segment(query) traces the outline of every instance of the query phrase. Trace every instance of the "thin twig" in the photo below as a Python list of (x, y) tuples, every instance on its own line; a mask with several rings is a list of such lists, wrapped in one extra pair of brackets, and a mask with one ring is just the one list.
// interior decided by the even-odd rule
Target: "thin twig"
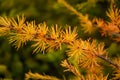
[[(119, 69), (120, 69), (120, 66), (117, 64), (113, 62), (109, 59), (104, 57), (105, 56), (99, 55), (97, 55), (97, 54), (93, 52), (95, 55), (96, 56), (101, 59), (109, 63)], [(85, 50), (87, 49), (82, 49)], [(91, 50), (86, 50), (89, 51)]]
[(117, 64), (111, 61), (111, 60), (100, 55), (96, 55), (96, 56), (105, 61), (109, 63), (119, 69), (120, 69), (120, 66)]

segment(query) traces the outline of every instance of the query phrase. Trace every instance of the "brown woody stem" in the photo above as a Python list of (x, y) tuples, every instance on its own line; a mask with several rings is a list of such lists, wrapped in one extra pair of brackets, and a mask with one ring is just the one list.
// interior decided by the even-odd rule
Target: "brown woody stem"
[(120, 69), (120, 66), (117, 64), (113, 62), (109, 59), (99, 55), (96, 55), (96, 56), (105, 61), (109, 63), (119, 69)]
[[(120, 69), (120, 66), (117, 64), (113, 62), (109, 59), (102, 56), (103, 55), (98, 55), (95, 53), (94, 52), (95, 56), (96, 56), (101, 59), (109, 63), (119, 69)], [(84, 48), (83, 50), (85, 50)], [(89, 51), (88, 49), (87, 51)]]

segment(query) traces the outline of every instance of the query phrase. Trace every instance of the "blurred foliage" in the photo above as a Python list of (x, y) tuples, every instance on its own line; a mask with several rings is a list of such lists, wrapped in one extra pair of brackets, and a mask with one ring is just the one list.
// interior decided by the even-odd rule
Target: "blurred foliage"
[[(77, 17), (74, 16), (76, 15), (70, 14), (72, 13), (68, 11), (70, 10), (68, 10), (63, 6), (56, 1), (58, 0), (34, 0), (36, 1), (30, 0), (25, 0), (27, 1), (21, 0), (0, 0), (0, 14), (1, 16), (16, 17), (14, 16), (23, 14), (30, 20), (36, 20), (37, 24), (38, 23), (45, 21), (49, 24), (54, 24), (67, 25), (65, 24), (73, 25), (77, 25), (78, 23)], [(79, 0), (71, 1), (73, 0), (68, 0), (68, 2), (72, 5), (78, 10), (84, 13), (91, 13), (89, 14), (95, 16), (100, 16), (102, 17), (104, 15), (106, 8), (107, 10), (108, 4), (109, 1), (105, 0), (99, 0), (101, 1), (93, 0), (88, 0), (88, 2), (85, 1), (87, 0)], [(101, 14), (102, 12), (102, 16)]]
[[(32, 48), (31, 48), (28, 46), (32, 43), (29, 43), (25, 46), (21, 48), (17, 51), (16, 50), (14, 47), (8, 44), (9, 43), (6, 37), (2, 37), (1, 39), (0, 37), (0, 78), (3, 78), (13, 80), (23, 80), (25, 75), (28, 71), (36, 72), (48, 75), (56, 76), (59, 78), (63, 78), (64, 75), (67, 75), (71, 73), (65, 73), (64, 74), (63, 69), (60, 65), (61, 60), (65, 59), (66, 58), (65, 51), (66, 47), (62, 50), (55, 51), (42, 54), (43, 53), (33, 54), (32, 53)], [(55, 0), (0, 0), (0, 16), (17, 17), (15, 16), (24, 14), (26, 17), (28, 22), (29, 21), (35, 20), (37, 24), (45, 21), (48, 25), (57, 24), (63, 26), (64, 26), (67, 24), (73, 26), (78, 26), (79, 32), (80, 37), (81, 37), (84, 39), (88, 38), (88, 36), (87, 34), (83, 35), (83, 33), (81, 30), (79, 21), (76, 15), (75, 15)], [(90, 18), (96, 17), (100, 17), (106, 19), (105, 14), (106, 10), (108, 9), (110, 0), (67, 0), (67, 2), (71, 4), (75, 9), (83, 13), (84, 14), (88, 13), (90, 16)], [(97, 35), (100, 35), (96, 33), (95, 35), (88, 35), (91, 36), (93, 38), (97, 38), (101, 41), (102, 39), (106, 44), (106, 46), (110, 46), (107, 51), (111, 53), (111, 57), (116, 54), (120, 53), (119, 47), (120, 47), (117, 43), (111, 41), (107, 41), (110, 39), (106, 38), (104, 39), (101, 37)]]

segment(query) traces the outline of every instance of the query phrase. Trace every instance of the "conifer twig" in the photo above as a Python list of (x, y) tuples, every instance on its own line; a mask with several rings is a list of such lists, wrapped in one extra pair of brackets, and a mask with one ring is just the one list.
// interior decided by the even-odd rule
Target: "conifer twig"
[(105, 61), (109, 63), (119, 69), (120, 69), (120, 66), (117, 64), (111, 61), (111, 60), (100, 55), (95, 54), (97, 55), (96, 56)]
[[(120, 69), (120, 66), (117, 64), (113, 62), (109, 59), (104, 57), (105, 56), (99, 55), (93, 52), (95, 55), (96, 56), (101, 59), (105, 61), (119, 69)], [(87, 50), (85, 49), (84, 49), (82, 50)], [(89, 51), (88, 49), (87, 51)]]

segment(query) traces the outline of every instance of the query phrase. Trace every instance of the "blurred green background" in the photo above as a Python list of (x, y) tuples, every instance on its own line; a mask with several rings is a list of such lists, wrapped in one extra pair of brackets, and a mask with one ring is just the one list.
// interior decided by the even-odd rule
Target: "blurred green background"
[[(63, 75), (67, 75), (70, 74), (66, 72), (65, 74), (63, 71), (64, 69), (60, 66), (61, 60), (65, 59), (66, 57), (65, 52), (66, 48), (64, 45), (62, 50), (57, 50), (53, 52), (43, 54), (43, 53), (32, 54), (32, 48), (29, 47), (30, 44), (32, 44), (28, 42), (28, 44), (17, 51), (14, 47), (9, 44), (7, 37), (1, 37), (0, 40), (0, 78), (2, 78), (14, 80), (23, 80), (25, 76), (25, 73), (30, 72), (28, 71), (37, 72), (42, 74), (46, 74), (58, 77), (59, 78), (63, 78)], [(36, 24), (43, 22), (46, 22), (48, 26), (57, 24), (60, 26), (71, 25), (71, 27), (78, 26), (79, 34), (82, 38), (86, 39), (88, 36), (87, 34), (83, 34), (83, 31), (81, 31), (80, 24), (78, 19), (76, 15), (75, 15), (65, 7), (59, 3), (58, 4), (57, 0), (0, 0), (0, 16), (15, 17), (18, 15), (20, 15), (24, 14), (26, 18), (27, 22), (28, 21), (36, 20)], [(105, 18), (106, 19), (105, 15), (105, 11), (108, 9), (110, 0), (88, 0), (88, 3), (87, 0), (65, 0), (72, 5), (75, 9), (84, 14), (88, 13), (90, 16), (90, 18), (97, 17)], [(111, 51), (109, 52), (117, 53), (119, 49), (115, 50), (118, 46), (116, 43), (113, 43), (109, 41), (110, 43), (108, 44), (109, 48)], [(90, 36), (101, 40), (104, 38), (102, 38), (95, 34), (96, 35)], [(104, 40), (107, 42), (107, 39)]]

